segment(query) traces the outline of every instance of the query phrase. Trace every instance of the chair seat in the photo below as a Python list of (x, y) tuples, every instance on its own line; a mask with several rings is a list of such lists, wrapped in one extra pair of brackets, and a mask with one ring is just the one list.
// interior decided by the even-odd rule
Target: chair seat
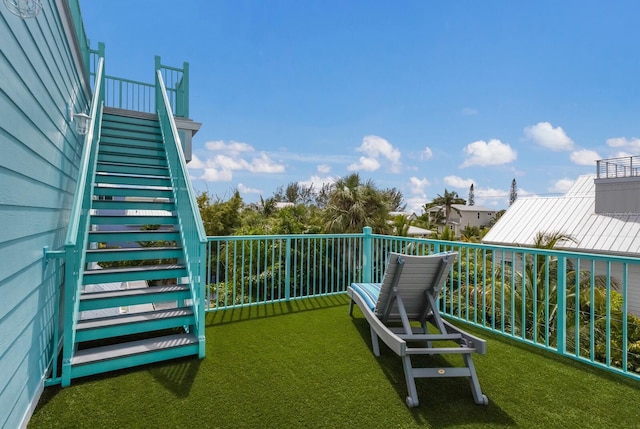
[(378, 300), (380, 294), (382, 283), (352, 283), (351, 287), (365, 302), (371, 311), (375, 311), (376, 304)]

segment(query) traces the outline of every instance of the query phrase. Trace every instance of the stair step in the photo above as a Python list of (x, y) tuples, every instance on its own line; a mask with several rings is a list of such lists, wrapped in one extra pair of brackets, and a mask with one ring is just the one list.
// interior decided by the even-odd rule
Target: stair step
[(86, 262), (102, 262), (115, 261), (138, 260), (161, 259), (173, 259), (183, 257), (183, 251), (181, 247), (142, 247), (140, 248), (119, 248), (91, 249), (86, 251)]
[(163, 214), (151, 215), (92, 215), (90, 222), (94, 225), (174, 225), (178, 224), (176, 216), (169, 214), (161, 213)]
[(184, 265), (176, 264), (165, 264), (161, 265), (145, 265), (132, 267), (89, 270), (84, 270), (83, 285), (103, 283), (113, 283), (125, 281), (146, 280), (155, 280), (186, 277), (188, 273)]
[(175, 205), (172, 201), (167, 201), (150, 199), (146, 201), (134, 200), (92, 200), (92, 208), (98, 210), (156, 210), (171, 211), (175, 210)]
[(115, 128), (115, 125), (107, 122), (107, 124), (103, 124), (101, 131), (101, 136), (108, 136), (132, 139), (155, 141), (162, 141), (162, 135), (159, 128), (149, 127), (142, 129), (139, 127), (130, 128), (128, 125), (121, 128)]
[(173, 199), (173, 192), (171, 188), (166, 188), (132, 187), (118, 186), (120, 187), (110, 186), (94, 186), (93, 194), (96, 196), (125, 197), (148, 198), (158, 198)]
[(159, 127), (158, 118), (157, 114), (131, 111), (108, 107), (105, 106), (103, 113), (103, 121), (112, 122), (122, 124), (143, 125)]
[(166, 153), (163, 147), (147, 147), (143, 145), (132, 145), (128, 139), (121, 144), (116, 144), (108, 143), (101, 139), (99, 151), (99, 154), (111, 154), (128, 155), (136, 157), (141, 156), (160, 158), (166, 158)]
[(100, 148), (103, 148), (105, 146), (112, 146), (131, 147), (147, 149), (154, 150), (165, 150), (163, 141), (149, 140), (139, 140), (122, 137), (103, 135), (101, 135), (100, 140)]
[(193, 355), (198, 355), (198, 340), (193, 334), (185, 333), (147, 339), (77, 351), (72, 359), (71, 378), (81, 377), (135, 366)]
[(103, 242), (107, 243), (116, 242), (125, 242), (136, 243), (142, 241), (178, 241), (180, 238), (180, 234), (178, 231), (156, 230), (133, 230), (129, 231), (89, 231), (89, 242)]
[(129, 164), (108, 162), (102, 162), (98, 161), (96, 168), (97, 173), (115, 173), (135, 175), (169, 177), (169, 171), (167, 167), (133, 165)]
[(140, 166), (167, 167), (167, 162), (166, 157), (156, 157), (140, 155), (136, 156), (125, 153), (121, 154), (109, 152), (104, 152), (100, 151), (98, 154), (98, 163), (117, 163), (129, 166), (142, 167)]
[(96, 184), (124, 185), (139, 186), (147, 186), (168, 187), (172, 186), (170, 178), (165, 176), (145, 175), (135, 174), (119, 173), (97, 172), (95, 179)]
[(125, 306), (153, 303), (178, 301), (192, 298), (191, 297), (189, 284), (178, 284), (180, 285), (153, 286), (141, 288), (127, 289), (121, 289), (80, 294), (80, 311), (86, 311)]
[(92, 341), (102, 339), (116, 337), (179, 327), (193, 324), (193, 312), (191, 308), (183, 307), (177, 308), (158, 310), (138, 313), (134, 313), (90, 319), (79, 320), (77, 324), (76, 333), (76, 342)]

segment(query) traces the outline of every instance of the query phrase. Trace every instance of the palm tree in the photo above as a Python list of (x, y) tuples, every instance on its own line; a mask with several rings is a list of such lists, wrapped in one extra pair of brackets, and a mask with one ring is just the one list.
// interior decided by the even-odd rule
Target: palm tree
[(443, 195), (438, 194), (438, 196), (432, 200), (432, 202), (428, 204), (428, 208), (438, 206), (442, 206), (444, 209), (444, 221), (445, 225), (449, 223), (450, 218), (452, 210), (454, 210), (459, 214), (461, 213), (452, 205), (459, 204), (465, 205), (467, 201), (462, 198), (454, 191), (450, 192), (446, 188)]
[(337, 233), (344, 233), (361, 232), (365, 226), (371, 226), (375, 232), (380, 233), (388, 232), (390, 228), (386, 221), (390, 210), (387, 198), (383, 192), (379, 191), (371, 180), (362, 183), (359, 174), (355, 173), (337, 180), (329, 194), (326, 209), (327, 219), (325, 226), (328, 232)]

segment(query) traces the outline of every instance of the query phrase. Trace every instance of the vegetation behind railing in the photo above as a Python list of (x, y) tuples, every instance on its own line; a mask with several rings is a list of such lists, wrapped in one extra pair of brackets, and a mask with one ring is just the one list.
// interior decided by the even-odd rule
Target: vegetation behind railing
[(207, 239), (197, 205), (176, 127), (169, 101), (165, 88), (161, 71), (156, 71), (156, 78), (157, 98), (164, 101), (158, 105), (158, 114), (165, 147), (167, 155), (181, 239), (183, 244), (188, 272), (194, 311), (196, 335), (200, 341), (200, 357), (204, 357), (204, 314), (205, 310), (204, 295), (205, 264)]
[(381, 282), (388, 254), (394, 252), (420, 255), (455, 250), (459, 255), (440, 297), (441, 311), (448, 316), (575, 359), (640, 379), (640, 319), (628, 311), (630, 271), (640, 269), (640, 259), (518, 247), (502, 247), (471, 243), (373, 235), (366, 228), (364, 234), (252, 236), (209, 237), (207, 308), (213, 310), (345, 292), (351, 282), (366, 281)]
[(64, 304), (65, 311), (62, 379), (62, 385), (67, 387), (70, 383), (70, 369), (75, 340), (75, 328), (77, 321), (80, 294), (82, 286), (85, 249), (87, 248), (91, 203), (91, 196), (94, 184), (94, 175), (97, 159), (97, 151), (101, 125), (103, 102), (103, 81), (104, 59), (100, 57), (96, 74), (96, 83), (91, 104), (89, 128), (85, 138), (78, 176), (65, 244), (65, 265)]

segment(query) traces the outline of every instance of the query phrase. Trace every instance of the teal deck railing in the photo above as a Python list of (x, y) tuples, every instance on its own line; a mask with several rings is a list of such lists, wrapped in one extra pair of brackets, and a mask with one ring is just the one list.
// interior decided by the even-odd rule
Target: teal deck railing
[[(157, 89), (156, 84), (121, 78), (105, 74), (104, 89), (104, 99), (105, 107), (121, 109), (145, 113), (156, 114), (158, 106), (163, 101), (157, 98)], [(155, 71), (162, 74), (165, 85), (165, 91), (172, 111), (176, 117), (189, 118), (189, 64), (185, 61), (182, 68), (163, 65), (159, 56), (155, 56)], [(92, 85), (94, 85), (97, 61), (100, 56), (104, 56), (104, 44), (100, 43), (97, 50), (89, 50), (89, 73)]]
[(63, 293), (64, 299), (63, 358), (61, 383), (64, 387), (70, 385), (70, 372), (72, 353), (74, 349), (75, 337), (80, 295), (82, 287), (83, 267), (85, 266), (84, 251), (87, 247), (94, 173), (96, 167), (98, 143), (100, 132), (104, 100), (103, 83), (104, 58), (100, 58), (98, 62), (95, 79), (96, 83), (91, 103), (89, 130), (86, 135), (79, 169), (74, 201), (72, 206), (67, 235), (64, 246), (65, 258), (64, 289)]
[(179, 228), (185, 254), (185, 260), (189, 276), (195, 321), (195, 333), (199, 340), (200, 346), (199, 355), (203, 358), (205, 353), (204, 316), (205, 311), (204, 294), (204, 287), (206, 260), (206, 248), (207, 240), (200, 214), (194, 194), (177, 130), (168, 95), (164, 85), (162, 72), (158, 69), (156, 76), (157, 100), (162, 100), (158, 104), (158, 114), (168, 161)]
[(443, 251), (455, 251), (460, 254), (440, 298), (441, 311), (447, 316), (577, 360), (640, 380), (640, 319), (629, 311), (629, 288), (630, 272), (640, 268), (640, 259), (518, 247), (503, 247), (461, 242), (442, 241), (375, 235), (367, 229), (361, 234), (208, 237), (207, 276), (209, 280), (206, 299), (208, 311), (283, 301), (300, 298), (344, 293), (351, 282), (364, 281), (381, 282), (388, 253), (392, 251), (413, 254), (425, 254)]

